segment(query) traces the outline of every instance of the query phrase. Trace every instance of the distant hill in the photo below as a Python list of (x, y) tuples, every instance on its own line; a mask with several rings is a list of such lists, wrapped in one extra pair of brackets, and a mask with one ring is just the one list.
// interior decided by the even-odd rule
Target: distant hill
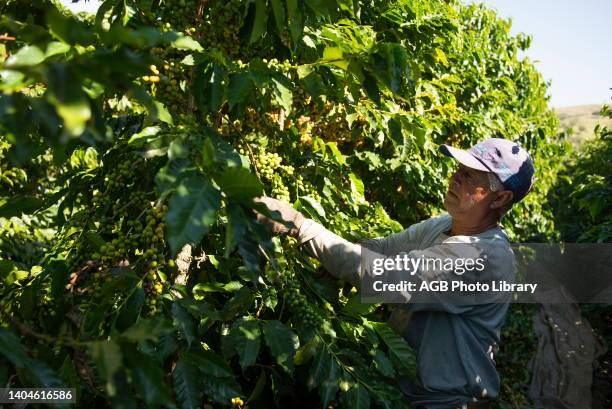
[(598, 115), (602, 105), (593, 104), (559, 108), (554, 108), (560, 120), (560, 126), (562, 130), (572, 130), (569, 140), (574, 146), (578, 146), (582, 141), (593, 137), (593, 131), (596, 124), (601, 123), (612, 128), (612, 120), (605, 118), (603, 119)]

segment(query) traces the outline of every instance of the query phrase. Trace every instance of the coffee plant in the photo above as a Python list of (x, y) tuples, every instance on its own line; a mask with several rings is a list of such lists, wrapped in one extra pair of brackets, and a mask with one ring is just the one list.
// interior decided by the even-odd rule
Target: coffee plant
[(539, 178), (533, 193), (507, 216), (507, 227), (514, 240), (553, 240), (556, 236), (552, 214), (545, 202), (567, 144), (555, 136), (557, 119), (547, 108), (546, 85), (530, 61), (518, 55), (529, 46), (530, 37), (509, 35), (510, 24), (482, 5), (466, 5), (456, 0), (228, 0), (106, 0), (95, 16), (74, 16), (50, 0), (11, 0), (0, 3), (0, 190), (0, 383), (10, 387), (76, 387), (79, 407), (279, 407), (410, 408), (395, 384), (398, 377), (415, 377), (415, 356), (404, 340), (385, 323), (389, 307), (361, 304), (356, 288), (331, 278), (318, 263), (301, 253), (292, 239), (272, 237), (255, 219), (253, 198), (264, 194), (291, 202), (300, 211), (351, 241), (387, 235), (439, 212), (453, 164), (436, 154), (439, 143), (467, 147), (484, 138), (498, 136), (518, 141), (532, 153)]

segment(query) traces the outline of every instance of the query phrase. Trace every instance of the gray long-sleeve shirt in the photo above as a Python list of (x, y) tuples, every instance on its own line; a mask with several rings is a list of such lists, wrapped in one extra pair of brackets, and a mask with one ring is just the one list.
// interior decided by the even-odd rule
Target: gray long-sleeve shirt
[[(472, 305), (468, 303), (436, 302), (419, 303), (416, 298), (394, 309), (389, 322), (407, 341), (418, 356), (418, 374), (415, 382), (400, 382), (400, 386), (412, 402), (430, 409), (452, 408), (470, 401), (492, 398), (498, 394), (500, 385), (493, 358), (493, 352), (499, 342), (501, 329), (504, 322), (509, 300), (496, 298), (484, 303), (480, 302)], [(320, 260), (326, 269), (335, 277), (349, 281), (358, 286), (363, 275), (369, 273), (361, 267), (361, 255), (364, 248), (386, 256), (407, 253), (409, 257), (439, 257), (448, 250), (442, 246), (454, 243), (468, 243), (476, 245), (487, 258), (487, 274), (489, 278), (514, 282), (516, 272), (515, 259), (507, 236), (501, 228), (494, 228), (473, 236), (447, 236), (453, 221), (448, 214), (426, 220), (388, 237), (371, 239), (359, 244), (348, 242), (311, 220), (306, 220), (300, 229), (300, 242), (304, 251)], [(417, 274), (422, 280), (435, 279), (437, 273), (420, 270)]]

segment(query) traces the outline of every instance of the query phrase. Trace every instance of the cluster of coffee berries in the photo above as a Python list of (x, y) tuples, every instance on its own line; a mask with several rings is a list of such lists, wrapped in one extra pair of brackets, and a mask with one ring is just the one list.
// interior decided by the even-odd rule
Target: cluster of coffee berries
[(239, 397), (234, 397), (231, 399), (231, 403), (233, 407), (240, 409), (243, 407), (244, 403), (244, 401)]
[(164, 285), (161, 281), (154, 279), (149, 279), (143, 283), (143, 289), (145, 293), (145, 304), (147, 309), (148, 315), (156, 315), (159, 311), (161, 305), (162, 295), (164, 291)]
[(249, 106), (245, 111), (240, 123), (239, 130), (245, 135), (245, 139), (253, 141), (257, 140), (259, 134), (270, 134), (279, 130), (280, 116), (279, 111), (271, 112), (265, 114)]
[(190, 80), (190, 68), (174, 60), (181, 59), (179, 55), (160, 47), (156, 47), (151, 50), (157, 57), (163, 61), (163, 65), (159, 68), (153, 64), (150, 68), (155, 75), (148, 76), (148, 82), (151, 83), (151, 90), (155, 97), (167, 106), (171, 111), (176, 113), (184, 110), (188, 96), (184, 91)]
[(160, 82), (160, 80), (159, 71), (155, 65), (151, 65), (149, 68), (154, 75), (146, 75), (140, 78), (145, 82), (154, 83), (156, 83)]
[(276, 153), (267, 152), (263, 147), (259, 147), (254, 154), (255, 165), (260, 175), (263, 179), (272, 180), (276, 170), (280, 167), (282, 162), (282, 158)]
[(224, 2), (218, 1), (212, 2), (207, 9), (203, 18), (203, 31), (206, 35), (202, 36), (202, 42), (205, 48), (210, 49), (215, 49), (223, 51), (231, 56), (238, 55), (241, 51), (241, 46), (240, 32), (243, 22), (244, 3), (239, 0), (230, 0)]
[(300, 137), (300, 142), (307, 145), (311, 145), (313, 141), (312, 135), (312, 131), (314, 124), (309, 116), (303, 116), (298, 117), (296, 121), (296, 125), (299, 131)]
[(282, 179), (279, 176), (272, 181), (272, 196), (278, 199), (286, 202), (290, 202), (291, 198), (289, 189), (283, 183)]
[(7, 168), (0, 167), (0, 186), (4, 185), (6, 187), (10, 189), (19, 187), (23, 185), (27, 180), (27, 174), (22, 168), (6, 167)]
[(322, 112), (318, 112), (313, 108), (313, 114), (317, 119), (310, 132), (312, 135), (316, 135), (326, 141), (338, 142), (338, 145), (356, 140), (360, 142), (366, 130), (368, 124), (363, 114), (358, 111), (350, 124), (348, 120), (349, 116), (345, 104), (334, 104), (328, 101), (324, 104)]
[(302, 292), (300, 288), (300, 283), (296, 276), (291, 271), (286, 271), (281, 274), (280, 278), (284, 299), (290, 310), (292, 317), (296, 325), (300, 325), (314, 327), (318, 327), (323, 323), (324, 319), (316, 307), (309, 303), (307, 298)]
[(21, 187), (27, 180), (27, 173), (21, 168), (12, 167), (9, 162), (5, 157), (11, 146), (11, 144), (6, 141), (3, 136), (0, 136), (0, 187), (5, 187), (11, 189)]
[(185, 28), (194, 24), (197, 15), (198, 1), (196, 0), (165, 0), (160, 3), (159, 9), (155, 10), (156, 14), (160, 16), (162, 21), (167, 22), (161, 27), (167, 29), (173, 28), (178, 31), (183, 31)]
[(304, 180), (303, 175), (298, 175), (295, 179), (296, 196), (307, 196), (311, 197), (320, 203), (322, 199), (321, 195), (319, 193), (315, 187), (309, 182)]
[(118, 216), (127, 216), (127, 213), (122, 211), (127, 209), (126, 203), (118, 199), (127, 191), (132, 188), (135, 180), (134, 176), (142, 163), (142, 158), (138, 157), (124, 157), (117, 166), (113, 166), (111, 171), (105, 174), (103, 180), (103, 187), (93, 192), (92, 204), (95, 208), (104, 207), (112, 207), (113, 212)]

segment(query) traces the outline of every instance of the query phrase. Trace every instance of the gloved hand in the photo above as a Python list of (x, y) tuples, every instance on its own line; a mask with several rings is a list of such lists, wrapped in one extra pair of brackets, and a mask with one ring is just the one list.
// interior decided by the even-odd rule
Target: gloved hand
[(280, 218), (286, 222), (293, 223), (293, 227), (288, 227), (283, 224), (263, 215), (257, 211), (256, 219), (264, 224), (273, 234), (288, 235), (292, 237), (297, 237), (302, 224), (306, 219), (302, 214), (286, 203), (276, 199), (268, 197), (259, 197), (254, 199), (255, 202), (263, 204), (272, 212), (276, 212), (280, 213)]

